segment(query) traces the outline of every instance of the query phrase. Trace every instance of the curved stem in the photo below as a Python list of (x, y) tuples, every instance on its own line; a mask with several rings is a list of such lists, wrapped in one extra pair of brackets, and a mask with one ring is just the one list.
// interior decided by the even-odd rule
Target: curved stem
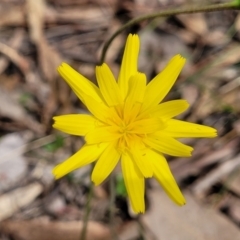
[(197, 6), (185, 8), (175, 9), (171, 9), (163, 11), (150, 14), (143, 15), (139, 17), (137, 17), (131, 20), (118, 29), (109, 39), (104, 45), (101, 56), (100, 62), (101, 64), (103, 63), (108, 49), (115, 37), (121, 33), (122, 31), (131, 26), (145, 20), (160, 17), (166, 17), (174, 15), (184, 14), (188, 14), (202, 12), (210, 12), (223, 10), (227, 10), (238, 9), (240, 8), (239, 4), (235, 1), (229, 3), (215, 4), (211, 5)]

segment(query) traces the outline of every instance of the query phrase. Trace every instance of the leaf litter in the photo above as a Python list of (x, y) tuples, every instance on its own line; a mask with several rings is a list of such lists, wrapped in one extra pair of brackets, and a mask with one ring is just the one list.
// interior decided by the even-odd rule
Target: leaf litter
[[(56, 182), (50, 173), (53, 166), (66, 158), (82, 146), (84, 140), (73, 137), (60, 136), (51, 128), (53, 115), (58, 115), (86, 111), (56, 72), (56, 67), (64, 60), (95, 82), (94, 69), (99, 60), (103, 44), (122, 24), (136, 16), (175, 6), (189, 4), (195, 1), (152, 1), (82, 0), (41, 0), (37, 1), (5, 0), (0, 2), (0, 135), (0, 238), (28, 240), (41, 239), (79, 239), (85, 207), (90, 186), (89, 168), (81, 169)], [(239, 103), (239, 66), (240, 16), (237, 11), (220, 12), (177, 16), (139, 23), (127, 31), (138, 32), (142, 40), (141, 53), (139, 64), (141, 71), (146, 72), (149, 79), (161, 70), (167, 60), (175, 54), (182, 53), (188, 60), (183, 72), (173, 90), (166, 100), (182, 98), (187, 99), (191, 104), (190, 110), (181, 115), (181, 119), (213, 126), (219, 130), (219, 139), (186, 140), (186, 143), (193, 145), (195, 150), (191, 158), (169, 158), (170, 166), (177, 180), (186, 194), (188, 202), (182, 209), (172, 205), (153, 181), (147, 182), (146, 199), (148, 209), (145, 215), (138, 217), (131, 213), (122, 183), (118, 180), (116, 202), (114, 214), (114, 223), (120, 239), (177, 239), (181, 240), (192, 239), (226, 239), (226, 231), (232, 240), (240, 239), (240, 197), (239, 130), (238, 117), (240, 112)], [(109, 183), (108, 181), (94, 190), (94, 195), (91, 205), (90, 219), (87, 239), (110, 239), (109, 204), (110, 200)], [(123, 33), (115, 39), (106, 56), (106, 61), (117, 74), (124, 44), (127, 33)], [(118, 166), (115, 173), (120, 173)]]

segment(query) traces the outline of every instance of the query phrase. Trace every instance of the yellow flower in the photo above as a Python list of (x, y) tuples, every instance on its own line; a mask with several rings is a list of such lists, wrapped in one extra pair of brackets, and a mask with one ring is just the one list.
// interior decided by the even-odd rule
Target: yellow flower
[(177, 78), (186, 61), (180, 54), (173, 57), (163, 71), (147, 84), (145, 74), (138, 72), (137, 67), (139, 48), (140, 44), (138, 36), (129, 34), (127, 41), (117, 82), (109, 68), (105, 63), (96, 67), (96, 74), (98, 87), (64, 62), (58, 69), (59, 72), (82, 102), (86, 105), (91, 114), (73, 114), (53, 117), (55, 122), (53, 127), (69, 134), (84, 136), (86, 143), (80, 150), (64, 162), (54, 168), (53, 173), (57, 179), (74, 170), (97, 160), (91, 178), (97, 186), (106, 179), (120, 160), (125, 183), (132, 207), (136, 213), (145, 211), (144, 194), (145, 178), (155, 177), (172, 200), (179, 205), (185, 204), (185, 200), (174, 179), (163, 154), (185, 157), (190, 156), (193, 149), (175, 139), (185, 137), (215, 137), (217, 134), (215, 129), (209, 127), (174, 119), (171, 119), (186, 110), (189, 105), (186, 100), (174, 100), (159, 104), (170, 90)]

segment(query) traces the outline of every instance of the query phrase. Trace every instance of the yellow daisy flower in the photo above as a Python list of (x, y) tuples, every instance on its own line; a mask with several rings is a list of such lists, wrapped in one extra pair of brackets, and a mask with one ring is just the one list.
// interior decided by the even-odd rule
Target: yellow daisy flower
[(182, 157), (191, 156), (192, 148), (175, 139), (185, 137), (215, 137), (217, 134), (215, 129), (209, 127), (174, 119), (171, 119), (186, 110), (190, 105), (184, 100), (174, 100), (159, 104), (171, 89), (186, 61), (182, 56), (178, 55), (173, 57), (163, 71), (147, 84), (145, 74), (138, 72), (137, 67), (139, 48), (140, 44), (138, 35), (130, 35), (128, 35), (119, 76), (117, 82), (107, 64), (96, 67), (97, 86), (69, 66), (65, 62), (59, 67), (58, 71), (82, 102), (86, 105), (91, 114), (73, 114), (53, 117), (54, 121), (53, 127), (69, 134), (84, 136), (86, 143), (79, 151), (65, 161), (54, 168), (53, 173), (57, 179), (76, 169), (97, 161), (91, 176), (93, 182), (98, 185), (106, 179), (120, 160), (125, 184), (133, 210), (137, 213), (145, 211), (144, 194), (145, 183), (144, 178), (154, 177), (160, 184), (172, 200), (179, 205), (185, 204), (185, 200), (170, 170), (167, 162), (163, 154)]

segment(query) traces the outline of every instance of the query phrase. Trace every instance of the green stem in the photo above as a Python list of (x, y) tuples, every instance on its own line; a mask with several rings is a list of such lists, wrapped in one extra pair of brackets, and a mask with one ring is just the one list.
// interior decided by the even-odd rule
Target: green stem
[(139, 17), (137, 17), (131, 20), (118, 29), (109, 39), (104, 45), (101, 56), (100, 62), (101, 64), (103, 63), (108, 49), (115, 37), (121, 33), (121, 32), (127, 28), (136, 24), (142, 21), (159, 17), (166, 17), (174, 15), (185, 14), (197, 13), (202, 12), (210, 12), (224, 10), (240, 9), (240, 7), (237, 1), (232, 1), (234, 2), (226, 3), (209, 5), (199, 6), (190, 7), (178, 9), (170, 9), (163, 11), (150, 14), (143, 15)]
[(93, 189), (94, 185), (92, 181), (90, 184), (90, 187), (88, 195), (87, 202), (85, 208), (85, 214), (83, 220), (83, 225), (82, 230), (80, 236), (80, 240), (84, 240), (86, 239), (87, 229), (88, 222), (90, 213), (90, 207), (91, 203), (90, 205), (93, 195)]
[(115, 199), (116, 195), (115, 184), (115, 176), (113, 172), (110, 176), (110, 209), (109, 207), (110, 213), (110, 223), (111, 239), (114, 240), (118, 240), (117, 234), (116, 234), (114, 218), (115, 208)]

